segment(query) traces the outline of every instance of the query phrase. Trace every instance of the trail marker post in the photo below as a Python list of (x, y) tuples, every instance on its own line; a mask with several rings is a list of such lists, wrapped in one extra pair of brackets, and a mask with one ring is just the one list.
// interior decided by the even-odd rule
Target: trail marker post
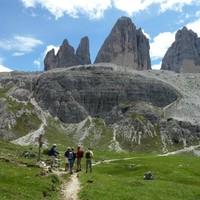
[(38, 149), (39, 147), (38, 152), (38, 161), (40, 161), (41, 155), (41, 149), (43, 144), (43, 140), (41, 139), (43, 139), (43, 135), (41, 133), (38, 138)]

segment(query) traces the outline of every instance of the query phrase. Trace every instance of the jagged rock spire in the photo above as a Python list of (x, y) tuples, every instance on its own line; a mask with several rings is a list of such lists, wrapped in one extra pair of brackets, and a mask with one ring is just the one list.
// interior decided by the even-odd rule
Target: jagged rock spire
[(48, 70), (56, 68), (60, 68), (73, 66), (78, 65), (89, 64), (91, 63), (90, 59), (89, 46), (89, 41), (88, 37), (83, 37), (81, 40), (79, 45), (76, 51), (76, 54), (74, 48), (70, 45), (67, 39), (65, 39), (59, 49), (57, 54), (55, 56), (55, 52), (54, 49), (50, 50), (46, 55), (44, 60), (44, 64), (45, 68), (44, 69), (45, 71)]
[(127, 17), (122, 17), (117, 20), (117, 21), (113, 28), (112, 28), (111, 32), (104, 42), (95, 60), (95, 63), (106, 62), (113, 63), (127, 67), (131, 67), (130, 68), (143, 70), (144, 69), (150, 69), (151, 65), (149, 53), (149, 42), (148, 40), (141, 30), (141, 29), (137, 30), (131, 19)]
[(171, 70), (177, 72), (200, 72), (200, 39), (196, 33), (191, 30), (188, 30), (187, 27), (184, 27), (180, 30), (178, 30), (175, 36), (175, 40), (171, 46), (167, 51), (162, 61), (162, 64), (161, 69), (166, 70)]

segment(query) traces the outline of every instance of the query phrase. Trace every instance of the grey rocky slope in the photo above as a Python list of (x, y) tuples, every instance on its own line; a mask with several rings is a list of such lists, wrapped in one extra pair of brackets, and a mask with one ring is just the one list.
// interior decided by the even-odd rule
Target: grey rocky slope
[(110, 67), (98, 66), (100, 67), (86, 66), (88, 67), (76, 68), (65, 71), (50, 72), (42, 74), (37, 82), (34, 92), (34, 96), (43, 109), (48, 110), (53, 116), (57, 116), (61, 121), (71, 123), (79, 122), (85, 119), (89, 115), (93, 117), (97, 116), (103, 118), (107, 117), (114, 107), (122, 103), (128, 103), (142, 101), (150, 103), (156, 106), (163, 107), (171, 103), (177, 99), (179, 95), (177, 91), (172, 87), (159, 81), (135, 74), (131, 74), (115, 71)]
[(89, 41), (88, 37), (83, 37), (81, 40), (79, 45), (76, 51), (76, 53), (74, 49), (69, 43), (66, 39), (63, 42), (58, 51), (56, 55), (54, 49), (53, 49), (48, 52), (47, 53), (44, 60), (44, 70), (46, 71), (51, 69), (58, 68), (73, 66), (78, 65), (89, 64), (91, 63), (90, 59), (89, 46)]
[(180, 30), (176, 33), (175, 40), (171, 46), (166, 53), (162, 61), (162, 65), (161, 69), (166, 70), (171, 70), (177, 72), (190, 72), (194, 73), (196, 72), (200, 72), (200, 38), (192, 30), (188, 30), (185, 26), (184, 28)]
[[(199, 91), (200, 79), (200, 74), (178, 74), (167, 71), (144, 71), (126, 70), (122, 67), (110, 64), (99, 64), (97, 65), (90, 65), (51, 70), (40, 74), (19, 74), (9, 73), (0, 77), (1, 88), (0, 92), (1, 108), (0, 132), (2, 137), (12, 139), (19, 137), (15, 130), (18, 126), (23, 118), (21, 113), (26, 113), (31, 122), (34, 113), (39, 117), (33, 104), (31, 99), (35, 99), (42, 110), (50, 113), (50, 119), (46, 119), (47, 125), (44, 131), (46, 135), (46, 139), (50, 141), (54, 133), (56, 138), (60, 137), (60, 141), (62, 142), (70, 138), (74, 143), (80, 142), (86, 145), (90, 145), (96, 148), (108, 148), (116, 150), (165, 151), (180, 148), (198, 143), (200, 138), (200, 95)], [(23, 90), (29, 93), (28, 98), (23, 98)], [(34, 128), (40, 129), (42, 122), (35, 122), (40, 125)], [(30, 103), (30, 104), (27, 108), (24, 103)], [(16, 101), (20, 101), (20, 106)], [(12, 97), (12, 101), (8, 100)]]
[(137, 30), (130, 18), (126, 17), (120, 17), (112, 29), (111, 32), (104, 42), (95, 60), (95, 63), (102, 63), (100, 62), (108, 63), (112, 63), (126, 67), (129, 67), (133, 69), (143, 70), (150, 69), (151, 65), (149, 53), (149, 41), (140, 29)]

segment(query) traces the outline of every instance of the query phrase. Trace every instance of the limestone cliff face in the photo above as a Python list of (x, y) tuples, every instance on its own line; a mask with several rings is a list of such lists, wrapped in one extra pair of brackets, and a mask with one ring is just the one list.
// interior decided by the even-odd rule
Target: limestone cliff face
[[(200, 74), (177, 74), (173, 72), (165, 71), (139, 71), (131, 70), (123, 71), (124, 66), (119, 66), (103, 63), (103, 64), (76, 66), (69, 69), (58, 69), (54, 71), (50, 70), (43, 73), (24, 73), (16, 72), (0, 74), (0, 138), (8, 140), (17, 139), (19, 136), (18, 127), (24, 127), (20, 134), (26, 135), (29, 132), (45, 132), (48, 141), (48, 134), (52, 127), (53, 133), (58, 135), (62, 141), (68, 138), (73, 139), (74, 143), (81, 143), (88, 146), (88, 137), (91, 139), (89, 143), (96, 148), (99, 144), (100, 149), (109, 148), (116, 150), (122, 149), (131, 151), (166, 152), (167, 150), (179, 148), (199, 143), (200, 137), (200, 95), (199, 91), (200, 79)], [(31, 139), (28, 134), (26, 142), (36, 141)], [(47, 125), (45, 129), (41, 129), (43, 123)]]
[(89, 41), (88, 37), (83, 37), (81, 40), (79, 45), (76, 51), (76, 56), (79, 58), (80, 62), (80, 63), (85, 64), (91, 64), (90, 56), (89, 47)]
[(78, 58), (75, 54), (74, 48), (70, 45), (66, 39), (63, 42), (63, 43), (60, 47), (56, 56), (57, 62), (56, 68), (63, 67), (67, 67), (77, 65), (79, 64)]
[(53, 116), (57, 116), (61, 121), (66, 122), (73, 123), (82, 121), (88, 115), (95, 117), (96, 116), (103, 118), (109, 116), (109, 112), (111, 112), (114, 107), (122, 103), (136, 102), (141, 101), (148, 102), (154, 105), (162, 107), (167, 105), (176, 100), (179, 94), (170, 86), (160, 81), (135, 74), (136, 75), (129, 75), (129, 73), (121, 73), (112, 70), (114, 69), (107, 67), (106, 69), (103, 65), (98, 67), (92, 66), (82, 67), (64, 71), (56, 72), (50, 72), (42, 74), (38, 80), (34, 92), (34, 96), (43, 109), (48, 110)]
[(83, 37), (85, 38), (82, 38), (78, 47), (76, 51), (76, 53), (74, 49), (69, 43), (66, 39), (63, 42), (59, 49), (57, 54), (55, 56), (55, 52), (54, 49), (50, 50), (45, 57), (44, 62), (44, 69), (45, 71), (56, 68), (60, 68), (73, 66), (78, 65), (89, 64), (91, 63), (90, 59), (89, 46), (89, 41), (88, 37)]
[(57, 64), (57, 60), (55, 54), (55, 50), (53, 49), (48, 52), (47, 53), (44, 60), (44, 69), (45, 71), (55, 68), (55, 67)]
[(176, 34), (174, 43), (171, 46), (166, 53), (162, 61), (162, 64), (161, 69), (166, 70), (171, 70), (177, 72), (189, 72), (193, 73), (196, 72), (200, 72), (200, 37), (199, 39), (196, 33), (195, 34), (192, 30), (188, 30), (185, 26), (183, 29), (179, 30)]
[(111, 32), (104, 42), (95, 60), (95, 63), (99, 63), (104, 62), (112, 63), (127, 67), (129, 67), (133, 69), (137, 69), (141, 70), (146, 69), (150, 69), (151, 67), (149, 52), (149, 42), (148, 40), (142, 32), (140, 28), (138, 31), (130, 18), (126, 17), (120, 17), (114, 26)]

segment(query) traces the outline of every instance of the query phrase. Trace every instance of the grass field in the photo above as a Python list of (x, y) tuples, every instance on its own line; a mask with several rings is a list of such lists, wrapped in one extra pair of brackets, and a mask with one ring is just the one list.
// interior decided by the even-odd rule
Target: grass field
[[(200, 159), (189, 155), (180, 155), (178, 156), (164, 157), (146, 156), (140, 156), (134, 159), (125, 161), (117, 161), (105, 164), (101, 164), (94, 167), (92, 175), (88, 174), (82, 173), (80, 177), (83, 189), (80, 193), (80, 199), (83, 200), (121, 200), (182, 200), (200, 200)], [(151, 181), (143, 180), (144, 173), (151, 170), (154, 175), (155, 179)], [(92, 179), (94, 183), (88, 183), (88, 179)]]
[[(40, 176), (41, 169), (35, 166), (36, 160), (38, 158), (28, 159), (24, 158), (22, 155), (24, 151), (30, 150), (30, 148), (21, 147), (7, 142), (0, 141), (1, 152), (0, 155), (0, 199), (3, 200), (43, 200), (41, 199), (50, 200), (54, 200), (59, 199), (60, 193), (60, 188), (61, 180), (56, 176), (52, 174), (48, 176)], [(37, 151), (33, 149), (32, 152)]]
[[(188, 153), (188, 154), (165, 157), (159, 157), (152, 154), (124, 153), (126, 152), (117, 153), (105, 151), (94, 151), (95, 159), (96, 162), (112, 159), (120, 159), (107, 163), (101, 163), (93, 167), (93, 174), (88, 174), (84, 173), (84, 169), (85, 163), (84, 158), (82, 163), (83, 169), (79, 175), (81, 183), (81, 190), (79, 194), (80, 200), (170, 200), (200, 200), (200, 158)], [(23, 152), (30, 149), (30, 147), (22, 147), (5, 142), (0, 141), (1, 152), (0, 153), (0, 199), (3, 200), (43, 200), (60, 200), (60, 186), (63, 180), (52, 174), (48, 176), (40, 176), (40, 169), (35, 166), (36, 158), (28, 159), (21, 156)], [(149, 181), (143, 180), (144, 172), (151, 171), (154, 175), (154, 180)], [(119, 160), (127, 157), (132, 158), (129, 160)], [(64, 158), (61, 154), (62, 164), (64, 162)], [(37, 149), (32, 149), (33, 153), (37, 151)], [(88, 180), (92, 180), (93, 182), (89, 184)], [(43, 155), (42, 159), (45, 159), (45, 155)]]

